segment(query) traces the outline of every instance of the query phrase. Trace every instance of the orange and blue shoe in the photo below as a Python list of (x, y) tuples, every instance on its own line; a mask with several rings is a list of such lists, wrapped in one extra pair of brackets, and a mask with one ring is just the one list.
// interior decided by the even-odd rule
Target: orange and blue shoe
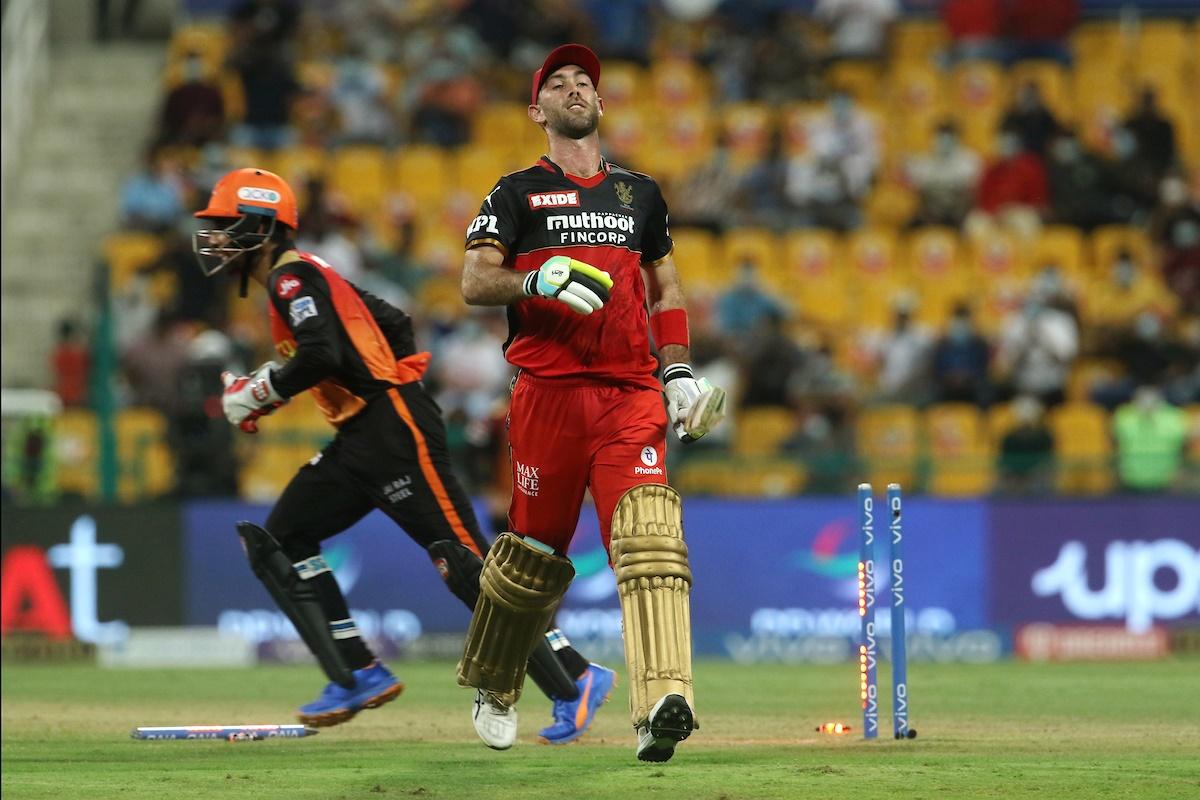
[(354, 686), (347, 688), (333, 682), (329, 683), (319, 697), (312, 702), (300, 707), (297, 716), (302, 723), (318, 727), (328, 727), (348, 721), (364, 708), (375, 708), (393, 700), (402, 693), (404, 686), (386, 666), (377, 660), (366, 667), (352, 672), (355, 682)]
[(616, 673), (593, 662), (577, 681), (578, 695), (574, 700), (555, 699), (553, 707), (554, 723), (540, 731), (539, 738), (542, 743), (560, 745), (575, 741), (587, 732), (599, 707), (607, 701), (616, 682)]

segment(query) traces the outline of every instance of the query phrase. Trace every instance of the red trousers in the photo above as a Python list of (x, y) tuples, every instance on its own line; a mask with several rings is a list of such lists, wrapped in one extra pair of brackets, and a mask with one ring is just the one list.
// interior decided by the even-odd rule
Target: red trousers
[(515, 385), (509, 415), (509, 432), (513, 490), (509, 516), (511, 530), (554, 547), (559, 553), (566, 553), (575, 531), (585, 490), (590, 490), (597, 511), (603, 544), (608, 551), (613, 510), (623, 494), (635, 485), (667, 483), (664, 460), (667, 417), (661, 392), (646, 387), (607, 384), (583, 379), (538, 378), (522, 372)]

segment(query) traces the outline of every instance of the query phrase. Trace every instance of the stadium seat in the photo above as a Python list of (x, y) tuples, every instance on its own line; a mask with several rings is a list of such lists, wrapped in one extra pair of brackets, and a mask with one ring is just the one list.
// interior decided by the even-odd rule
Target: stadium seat
[(841, 264), (840, 243), (834, 234), (826, 231), (808, 230), (789, 233), (784, 242), (784, 263), (786, 270), (776, 283), (799, 302), (800, 311), (804, 318), (828, 329), (838, 329), (847, 319), (849, 313), (847, 289)]
[(1186, 66), (1190, 56), (1194, 58), (1196, 53), (1189, 53), (1189, 39), (1187, 29), (1182, 21), (1177, 19), (1157, 19), (1140, 21), (1138, 28), (1138, 34), (1134, 48), (1134, 63), (1138, 65), (1150, 63), (1173, 65), (1181, 70)]
[(878, 328), (888, 325), (892, 316), (892, 302), (904, 287), (898, 261), (899, 257), (896, 235), (890, 228), (861, 228), (847, 238), (845, 247), (846, 281), (852, 297), (850, 312), (858, 324)]
[(1144, 268), (1149, 268), (1152, 264), (1152, 246), (1145, 231), (1137, 228), (1115, 225), (1096, 227), (1091, 236), (1091, 254), (1096, 273), (1104, 278), (1108, 276), (1119, 252), (1124, 249), (1129, 250), (1138, 264)]
[(472, 117), (472, 144), (486, 148), (511, 147), (516, 143), (524, 141), (529, 129), (536, 129), (532, 122), (528, 119), (526, 107), (518, 103), (490, 103), (481, 107)]
[(1056, 486), (1059, 492), (1071, 494), (1102, 494), (1112, 489), (1114, 480), (1111, 464), (1113, 448), (1110, 436), (1108, 415), (1102, 407), (1087, 403), (1071, 402), (1050, 410), (1048, 420), (1054, 436), (1057, 465)]
[(522, 162), (514, 148), (505, 146), (489, 147), (466, 146), (456, 150), (451, 158), (452, 176), (452, 186), (476, 198), (474, 205), (476, 210), (501, 176), (529, 165)]
[(691, 458), (672, 471), (671, 482), (679, 491), (685, 494), (718, 496), (728, 494), (741, 481), (741, 470), (729, 458)]
[(930, 460), (930, 473), (927, 488), (932, 494), (944, 496), (972, 496), (989, 492), (994, 481), (994, 454), (980, 412), (974, 405), (949, 403), (932, 406), (924, 412), (924, 417)]
[(991, 406), (986, 412), (985, 425), (986, 432), (989, 442), (989, 446), (994, 452), (999, 453), (1005, 436), (1017, 426), (1017, 420), (1013, 403), (998, 403)]
[(883, 84), (879, 68), (872, 63), (853, 61), (841, 61), (831, 65), (826, 72), (825, 79), (831, 88), (844, 92), (854, 98), (857, 103), (869, 108), (878, 107), (883, 100), (882, 91)]
[(650, 78), (655, 109), (667, 109), (703, 105), (708, 103), (707, 75), (692, 59), (670, 57), (656, 60), (650, 68)]
[(613, 161), (619, 165), (626, 166), (637, 164), (644, 155), (654, 144), (651, 140), (642, 114), (639, 108), (634, 105), (616, 110), (606, 112), (604, 122), (605, 143)]
[(1072, 96), (1070, 76), (1066, 68), (1057, 62), (1045, 60), (1019, 61), (1009, 69), (1009, 80), (1014, 94), (1023, 84), (1032, 83), (1037, 86), (1045, 103), (1060, 121), (1073, 121), (1075, 111)]
[(643, 88), (646, 84), (646, 71), (635, 63), (619, 61), (606, 61), (603, 66), (602, 83), (603, 90), (599, 93), (604, 99), (608, 111), (620, 110), (634, 106), (643, 101)]
[(328, 174), (329, 188), (347, 201), (353, 211), (360, 216), (366, 216), (379, 209), (391, 188), (389, 181), (393, 173), (387, 153), (382, 148), (367, 146), (343, 147), (334, 152), (330, 160)]
[(981, 282), (986, 286), (989, 281), (1008, 279), (1022, 279), (1030, 275), (1029, 262), (1025, 249), (1017, 238), (1003, 231), (991, 231), (977, 241), (969, 243), (968, 254), (970, 268), (973, 273), (973, 279)]
[(1130, 98), (1125, 74), (1121, 72), (1117, 62), (1110, 60), (1096, 64), (1095, 68), (1079, 66), (1074, 71), (1072, 92), (1074, 99), (1077, 125), (1083, 142), (1093, 148), (1105, 151), (1109, 148), (1111, 131), (1128, 112)]
[(780, 132), (782, 136), (784, 150), (788, 156), (797, 156), (805, 154), (809, 147), (811, 126), (814, 119), (825, 113), (824, 109), (820, 104), (804, 103), (795, 103), (784, 108), (780, 122)]
[(951, 74), (951, 100), (952, 108), (960, 127), (964, 143), (980, 152), (990, 152), (997, 124), (1010, 96), (1006, 74), (992, 62), (973, 61), (960, 64), (954, 68)]
[(1084, 237), (1079, 229), (1067, 226), (1050, 226), (1043, 229), (1038, 239), (1034, 242), (1031, 260), (1035, 270), (1050, 264), (1058, 265), (1065, 277), (1071, 280), (1077, 290), (1086, 283), (1089, 272), (1084, 252)]
[(306, 397), (299, 397), (282, 407), (261, 424), (260, 433), (248, 442), (244, 442), (246, 456), (239, 474), (240, 493), (245, 499), (258, 502), (269, 502), (276, 499), (301, 466), (315, 456), (335, 433), (313, 401)]
[(938, 19), (906, 19), (896, 24), (891, 41), (891, 51), (895, 59), (901, 61), (931, 61), (938, 52), (945, 48), (947, 41), (946, 30)]
[(898, 67), (887, 82), (889, 98), (889, 126), (895, 128), (898, 148), (908, 154), (926, 151), (931, 146), (935, 127), (940, 120), (948, 114), (947, 92), (942, 74), (929, 64), (921, 62), (913, 63), (905, 62)]
[(674, 246), (673, 259), (679, 273), (685, 289), (694, 285), (714, 287), (722, 286), (721, 276), (723, 272), (719, 265), (721, 256), (718, 250), (719, 242), (711, 232), (702, 229), (684, 228), (672, 228), (671, 233)]
[(99, 495), (99, 433), (95, 413), (88, 409), (78, 408), (66, 408), (54, 421), (54, 440), (53, 447), (57, 488), (60, 493), (67, 496), (93, 499)]
[(929, 326), (940, 327), (949, 316), (955, 303), (967, 297), (968, 289), (965, 270), (962, 264), (963, 258), (956, 233), (953, 229), (940, 227), (927, 227), (915, 231), (908, 237), (905, 248), (905, 272), (919, 293), (920, 303), (917, 314), (918, 319)]
[(395, 186), (398, 192), (412, 199), (420, 210), (431, 210), (437, 208), (450, 187), (453, 179), (453, 172), (450, 166), (450, 160), (445, 150), (429, 145), (410, 145), (398, 149), (394, 157), (395, 175)]
[(158, 235), (142, 232), (126, 231), (108, 235), (104, 240), (102, 247), (104, 257), (109, 267), (110, 285), (113, 289), (123, 289), (138, 271), (151, 265), (162, 254), (162, 243)]
[(743, 410), (737, 416), (733, 447), (733, 452), (738, 456), (749, 458), (774, 455), (780, 452), (784, 444), (796, 430), (796, 413), (793, 409), (785, 407), (751, 407)]
[(651, 139), (655, 154), (653, 158), (645, 157), (644, 162), (654, 164), (655, 175), (667, 179), (680, 178), (709, 159), (711, 155), (714, 142), (714, 134), (708, 107), (693, 105), (676, 108), (659, 121), (655, 134)]
[(1081, 358), (1072, 365), (1065, 390), (1067, 400), (1071, 402), (1086, 403), (1090, 402), (1092, 393), (1098, 384), (1118, 378), (1122, 375), (1123, 369), (1119, 362), (1108, 359), (1094, 358)]
[(188, 24), (178, 28), (172, 33), (167, 52), (168, 66), (182, 62), (188, 53), (199, 53), (204, 61), (205, 73), (210, 76), (218, 73), (225, 62), (229, 44), (225, 27), (214, 24)]
[(1085, 61), (1095, 58), (1102, 58), (1121, 62), (1124, 57), (1124, 43), (1119, 23), (1104, 21), (1088, 21), (1078, 26), (1071, 36), (1071, 45), (1078, 61)]
[(785, 458), (767, 458), (757, 457), (748, 461), (735, 462), (736, 475), (731, 487), (724, 494), (743, 497), (784, 497), (797, 495), (802, 492), (807, 479), (807, 473), (799, 463)]
[(865, 408), (860, 413), (856, 422), (857, 453), (865, 466), (866, 480), (878, 486), (894, 482), (906, 487), (915, 487), (919, 460), (919, 436), (918, 413), (913, 407), (905, 405), (887, 405)]
[(174, 459), (167, 443), (167, 420), (160, 412), (152, 408), (134, 407), (118, 412), (115, 422), (118, 461), (120, 466), (118, 482), (118, 496), (122, 502), (132, 502), (160, 497), (174, 489)]
[(727, 105), (722, 113), (722, 126), (726, 146), (735, 169), (744, 169), (754, 164), (763, 157), (769, 147), (775, 121), (773, 110), (767, 104), (748, 102)]
[(898, 229), (903, 227), (912, 217), (918, 205), (918, 198), (912, 190), (902, 183), (895, 181), (884, 180), (876, 182), (866, 198), (864, 210), (867, 225)]
[(765, 281), (779, 270), (782, 253), (777, 237), (769, 230), (757, 228), (740, 228), (727, 231), (721, 240), (721, 277), (723, 282), (736, 278), (739, 266), (746, 261), (753, 263), (760, 278)]
[(306, 181), (311, 178), (325, 178), (328, 166), (326, 153), (322, 148), (298, 146), (284, 149), (276, 153), (275, 162), (276, 172), (291, 185), (297, 196), (297, 201), (303, 208)]

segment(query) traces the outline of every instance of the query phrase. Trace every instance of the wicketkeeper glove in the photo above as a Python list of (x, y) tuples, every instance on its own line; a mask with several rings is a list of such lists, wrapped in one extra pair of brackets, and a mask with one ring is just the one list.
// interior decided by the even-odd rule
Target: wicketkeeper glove
[(221, 376), (225, 388), (222, 398), (222, 407), (228, 421), (247, 433), (256, 433), (258, 419), (271, 413), (283, 405), (286, 401), (274, 388), (271, 381), (271, 370), (280, 368), (276, 362), (267, 362), (249, 376), (236, 376), (226, 370)]
[(725, 412), (726, 393), (723, 389), (714, 386), (705, 378), (695, 379), (691, 368), (688, 364), (679, 363), (668, 366), (662, 374), (668, 403), (669, 419), (677, 435), (685, 443), (700, 439), (713, 429), (723, 419)]
[(530, 272), (526, 277), (523, 286), (526, 295), (547, 297), (561, 301), (578, 313), (588, 315), (604, 306), (609, 299), (613, 283), (609, 273), (578, 260), (563, 256), (555, 256), (548, 259), (538, 270)]

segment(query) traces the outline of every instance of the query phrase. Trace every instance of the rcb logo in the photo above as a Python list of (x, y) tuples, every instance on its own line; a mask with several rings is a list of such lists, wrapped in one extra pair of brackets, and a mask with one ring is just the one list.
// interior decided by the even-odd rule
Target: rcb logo
[(622, 182), (615, 183), (615, 191), (618, 199), (622, 205), (628, 206), (632, 203), (633, 197), (633, 192), (632, 188), (629, 184)]

